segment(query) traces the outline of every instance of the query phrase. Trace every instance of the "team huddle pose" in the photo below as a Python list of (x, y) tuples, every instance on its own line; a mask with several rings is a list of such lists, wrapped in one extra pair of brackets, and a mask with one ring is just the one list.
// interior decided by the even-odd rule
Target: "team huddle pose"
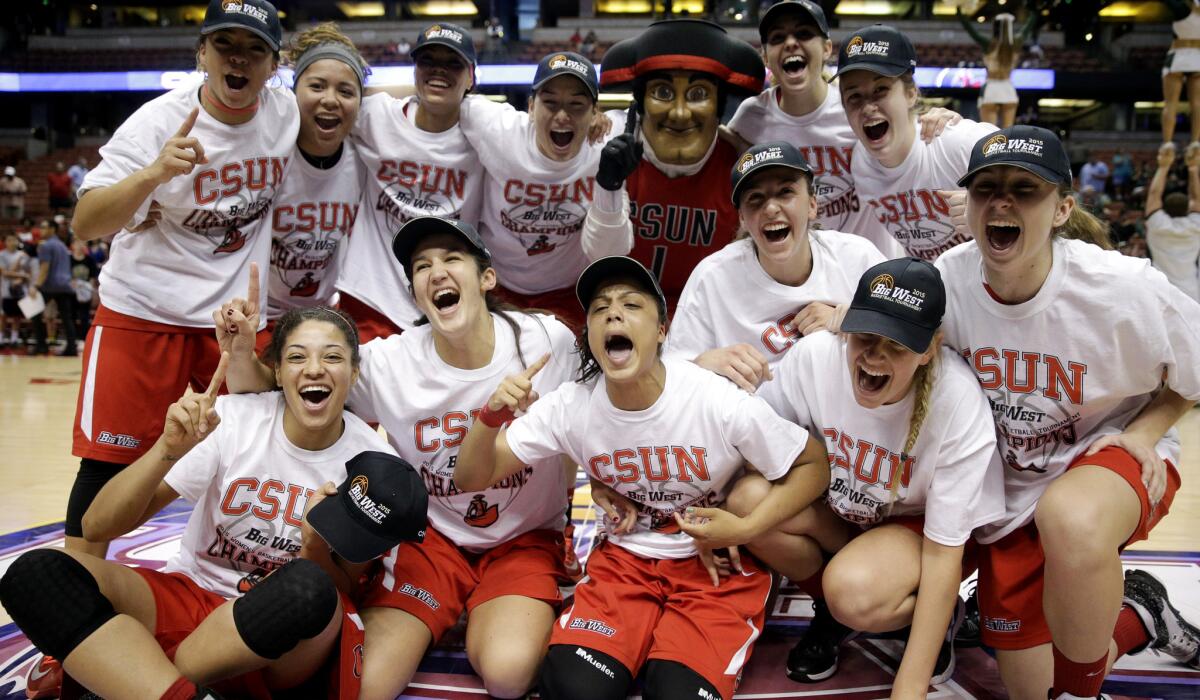
[[(1094, 698), (1116, 658), (1150, 647), (1200, 669), (1200, 632), (1172, 607), (1164, 585), (1144, 571), (1122, 572), (1120, 551), (1162, 521), (1179, 489), (1177, 420), (1200, 399), (1200, 305), (1145, 262), (1110, 251), (1104, 227), (1076, 204), (1065, 146), (1045, 128), (980, 125), (943, 109), (917, 115), (916, 54), (907, 36), (882, 24), (854, 31), (840, 47), (836, 77), (821, 73), (833, 50), (823, 9), (809, 0), (784, 0), (762, 15), (762, 54), (714, 24), (691, 19), (659, 22), (607, 51), (603, 73), (578, 53), (552, 53), (538, 64), (526, 113), (472, 94), (477, 55), (469, 31), (446, 22), (427, 27), (413, 47), (415, 96), (367, 89), (368, 65), (332, 23), (302, 31), (284, 48), (278, 14), (266, 0), (213, 1), (202, 24), (196, 59), (206, 78), (150, 101), (117, 130), (81, 189), (74, 230), (84, 240), (115, 234), (96, 321), (87, 338), (73, 442), (81, 466), (68, 503), (66, 550), (35, 550), (19, 556), (0, 580), (0, 602), (54, 668), (107, 699), (269, 697), (274, 693), (389, 700), (409, 686), (427, 652), (466, 616), (466, 657), (492, 697), (620, 700), (636, 685), (647, 699), (732, 698), (764, 625), (774, 571), (814, 597), (814, 619), (779, 671), (799, 682), (821, 682), (838, 672), (839, 645), (857, 633), (893, 633), (906, 642), (891, 697), (921, 697), (954, 672), (954, 636), (965, 615), (958, 586), (977, 569), (979, 621), (1011, 698)], [(180, 496), (194, 504), (178, 552), (161, 572), (104, 561), (108, 541), (139, 526)], [(579, 469), (589, 480), (600, 532), (571, 595), (569, 496)], [(632, 90), (629, 111), (599, 111), (600, 86)], [(282, 58), (294, 68), (293, 95), (270, 81)], [(719, 123), (730, 95), (745, 97), (727, 129)]]

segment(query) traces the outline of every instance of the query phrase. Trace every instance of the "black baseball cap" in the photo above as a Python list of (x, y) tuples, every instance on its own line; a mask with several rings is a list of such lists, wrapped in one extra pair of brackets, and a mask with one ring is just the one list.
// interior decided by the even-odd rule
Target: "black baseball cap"
[(770, 7), (761, 17), (758, 25), (761, 42), (765, 44), (767, 39), (767, 33), (773, 24), (786, 14), (797, 13), (808, 16), (811, 21), (820, 31), (822, 35), (828, 38), (830, 32), (828, 22), (821, 6), (811, 0), (781, 0)]
[(279, 50), (282, 39), (282, 29), (276, 7), (265, 0), (211, 0), (206, 11), (200, 34), (203, 36), (222, 29), (240, 28), (252, 32), (261, 38), (275, 51)]
[(916, 68), (917, 62), (916, 52), (912, 43), (903, 33), (888, 25), (876, 24), (858, 30), (842, 43), (839, 51), (838, 68), (835, 77), (852, 70), (867, 70), (890, 77), (897, 77)]
[(576, 285), (576, 295), (585, 313), (596, 291), (606, 283), (614, 279), (631, 279), (646, 291), (654, 295), (661, 311), (666, 308), (666, 299), (657, 279), (638, 261), (626, 256), (607, 256), (592, 262), (581, 274)]
[(409, 463), (395, 455), (374, 451), (363, 451), (346, 463), (347, 478), (338, 488), (338, 495), (327, 497), (312, 507), (307, 516), (308, 522), (339, 556), (353, 563), (362, 563), (372, 560), (404, 541), (423, 541), (427, 524), (428, 495), (422, 479)]
[(1070, 160), (1060, 139), (1053, 132), (1041, 127), (1025, 125), (1017, 125), (988, 135), (980, 139), (972, 149), (967, 173), (956, 183), (961, 187), (965, 187), (979, 170), (998, 165), (1009, 165), (1024, 169), (1053, 184), (1059, 185), (1073, 181)]
[(401, 264), (406, 274), (411, 279), (412, 257), (420, 241), (427, 236), (439, 233), (450, 233), (458, 236), (466, 242), (470, 248), (479, 253), (490, 262), (491, 254), (479, 233), (471, 225), (459, 220), (439, 217), (426, 216), (412, 219), (405, 223), (393, 237), (392, 246), (393, 254)]
[(440, 45), (454, 50), (473, 66), (477, 63), (476, 52), (472, 36), (467, 30), (457, 25), (446, 23), (438, 23), (428, 27), (420, 33), (416, 42), (409, 55), (413, 58), (424, 48), (431, 45)]
[(885, 261), (869, 268), (861, 277), (851, 304), (841, 324), (841, 331), (845, 333), (870, 333), (886, 337), (917, 353), (926, 352), (940, 325), (945, 311), (946, 293), (939, 271), (929, 262), (911, 257)]
[(797, 148), (789, 143), (780, 141), (760, 144), (754, 146), (747, 150), (731, 170), (732, 200), (735, 207), (739, 206), (740, 188), (748, 182), (751, 175), (767, 168), (780, 167), (789, 168), (804, 173), (811, 183), (813, 175), (812, 169)]
[(535, 93), (543, 84), (561, 75), (569, 75), (584, 83), (594, 100), (598, 98), (599, 82), (599, 75), (592, 61), (579, 54), (571, 52), (556, 52), (543, 57), (537, 67), (533, 81), (532, 88)]

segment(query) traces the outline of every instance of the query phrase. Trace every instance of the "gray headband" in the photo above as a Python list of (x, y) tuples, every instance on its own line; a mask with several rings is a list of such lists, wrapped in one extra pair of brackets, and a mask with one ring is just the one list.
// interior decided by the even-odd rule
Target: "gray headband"
[(341, 61), (350, 67), (357, 77), (361, 89), (365, 84), (365, 75), (357, 53), (349, 47), (339, 42), (326, 42), (317, 45), (303, 53), (294, 69), (294, 86), (304, 71), (316, 61), (324, 59), (333, 59)]

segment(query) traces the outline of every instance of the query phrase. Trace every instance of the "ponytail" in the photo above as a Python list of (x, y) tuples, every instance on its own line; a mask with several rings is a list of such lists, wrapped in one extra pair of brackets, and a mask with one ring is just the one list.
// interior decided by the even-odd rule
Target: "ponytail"
[[(1101, 248), (1107, 250), (1113, 249), (1108, 225), (1080, 205), (1077, 201), (1070, 214), (1068, 220), (1054, 231), (1055, 235), (1068, 239), (1079, 240), (1096, 245)], [(1071, 184), (1067, 183), (1059, 189), (1060, 198), (1073, 195), (1070, 189)]]
[(892, 507), (898, 497), (900, 488), (906, 477), (907, 464), (913, 457), (912, 453), (923, 423), (927, 416), (932, 399), (932, 391), (939, 363), (941, 336), (940, 330), (934, 337), (931, 343), (934, 353), (928, 362), (917, 368), (913, 378), (912, 391), (914, 396), (912, 412), (910, 416), (909, 427), (904, 449), (901, 455), (897, 473), (891, 475), (889, 487), (890, 492), (886, 513), (890, 515)]

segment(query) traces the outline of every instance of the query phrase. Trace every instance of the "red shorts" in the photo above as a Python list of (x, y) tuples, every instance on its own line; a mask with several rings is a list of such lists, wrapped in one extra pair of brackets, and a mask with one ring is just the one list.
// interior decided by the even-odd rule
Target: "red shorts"
[[(923, 539), (925, 518), (924, 514), (917, 515), (904, 515), (888, 518), (874, 525), (870, 529), (876, 528), (885, 525), (898, 525), (913, 532)], [(979, 565), (979, 544), (972, 538), (968, 538), (963, 548), (960, 581), (968, 578), (975, 572)]]
[[(155, 600), (156, 614), (155, 639), (172, 661), (179, 646), (211, 612), (225, 603), (227, 599), (201, 587), (186, 575), (178, 572), (166, 573), (135, 567), (133, 571), (142, 576), (150, 588)], [(340, 594), (343, 607), (343, 617), (338, 655), (327, 664), (329, 668), (328, 698), (338, 700), (354, 700), (358, 696), (361, 682), (364, 627), (351, 600), (345, 594)], [(258, 670), (209, 684), (212, 689), (227, 697), (246, 697), (255, 700), (270, 700), (272, 695), (264, 673)]]
[(356, 324), (359, 335), (359, 343), (364, 344), (375, 338), (383, 338), (402, 333), (403, 329), (396, 325), (386, 316), (367, 304), (344, 292), (340, 292), (337, 307), (352, 318)]
[(726, 577), (716, 589), (698, 557), (676, 560), (643, 558), (607, 541), (594, 548), (587, 562), (587, 579), (576, 588), (573, 606), (558, 619), (549, 643), (575, 645), (603, 652), (620, 661), (635, 677), (647, 659), (671, 660), (686, 666), (716, 687), (724, 698), (732, 698), (742, 670), (763, 627), (766, 603), (772, 578), (751, 556), (744, 554), (741, 559), (745, 574)]
[[(980, 547), (979, 598), (982, 641), (995, 649), (1016, 650), (1029, 648), (1051, 642), (1051, 635), (1042, 610), (1044, 555), (1035, 523), (1031, 522), (992, 543)], [(1080, 456), (1067, 469), (1085, 465), (1101, 466), (1118, 474), (1134, 489), (1141, 503), (1141, 519), (1125, 545), (1146, 539), (1150, 531), (1167, 513), (1180, 484), (1180, 477), (1174, 466), (1168, 462), (1167, 487), (1163, 497), (1157, 505), (1151, 506), (1141, 475), (1141, 466), (1124, 449), (1108, 446), (1090, 457)]]
[(557, 581), (564, 576), (562, 531), (532, 530), (482, 553), (472, 553), (458, 547), (430, 526), (422, 544), (405, 543), (385, 555), (383, 571), (370, 585), (358, 608), (387, 607), (402, 610), (421, 620), (431, 632), (435, 643), (445, 632), (456, 624), (464, 609), (469, 612), (479, 605), (504, 595), (517, 595), (544, 601), (556, 609), (562, 603)]
[[(83, 376), (79, 389), (72, 451), (75, 456), (128, 465), (147, 451), (160, 436), (167, 408), (181, 396), (189, 383), (195, 391), (205, 391), (220, 359), (220, 353), (212, 328), (181, 327), (130, 317), (100, 306), (87, 336), (83, 358)], [(260, 332), (259, 341), (266, 336)]]
[(492, 292), (498, 300), (511, 304), (522, 309), (550, 313), (576, 333), (583, 327), (585, 320), (585, 313), (580, 305), (573, 286), (544, 293), (527, 295), (516, 292), (497, 286)]

